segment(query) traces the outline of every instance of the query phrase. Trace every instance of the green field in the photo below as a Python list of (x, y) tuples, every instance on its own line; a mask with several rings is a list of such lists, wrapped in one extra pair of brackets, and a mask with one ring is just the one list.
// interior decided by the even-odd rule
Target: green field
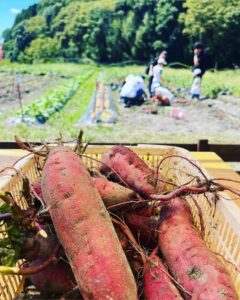
[[(6, 62), (0, 62), (0, 74), (12, 74), (16, 73), (31, 74), (46, 76), (50, 74), (56, 76), (66, 79), (81, 76), (86, 72), (91, 70), (91, 75), (81, 83), (76, 92), (66, 104), (63, 109), (56, 113), (43, 125), (31, 125), (22, 123), (14, 124), (7, 122), (8, 119), (19, 114), (19, 109), (17, 105), (13, 110), (0, 114), (0, 119), (1, 123), (0, 130), (0, 141), (10, 141), (14, 140), (14, 136), (27, 137), (28, 140), (35, 141), (52, 141), (61, 134), (68, 140), (75, 138), (79, 129), (74, 125), (77, 121), (84, 113), (92, 97), (97, 80), (101, 80), (105, 83), (121, 83), (128, 74), (144, 74), (145, 66), (141, 65), (113, 66), (91, 65), (67, 64), (39, 64), (35, 65), (13, 64)], [(240, 88), (239, 84), (240, 70), (227, 70), (225, 71), (208, 71), (204, 77), (203, 82), (203, 94), (216, 97), (218, 93), (225, 89), (229, 93), (235, 97), (240, 97)], [(180, 69), (166, 68), (164, 71), (164, 83), (172, 89), (181, 88), (188, 88), (191, 86), (192, 76), (190, 69)], [(104, 142), (104, 132), (106, 132), (108, 137), (108, 143), (116, 133), (114, 125), (110, 128), (99, 125), (90, 129), (92, 140), (94, 142)], [(119, 136), (126, 133), (124, 128), (120, 128), (116, 126)], [(143, 139), (135, 137), (130, 142), (138, 142)], [(48, 87), (44, 93), (50, 92)], [(102, 133), (98, 137), (98, 132)], [(118, 93), (115, 93), (116, 98)], [(145, 142), (148, 142), (147, 137)]]

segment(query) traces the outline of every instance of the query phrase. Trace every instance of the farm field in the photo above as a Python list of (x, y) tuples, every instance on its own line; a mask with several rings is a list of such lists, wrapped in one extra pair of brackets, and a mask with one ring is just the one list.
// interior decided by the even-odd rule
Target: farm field
[[(144, 74), (146, 66), (114, 66), (67, 64), (43, 64), (35, 65), (13, 64), (2, 62), (0, 66), (0, 102), (1, 106), (0, 117), (1, 124), (0, 129), (0, 141), (14, 141), (14, 136), (25, 137), (32, 141), (52, 141), (61, 134), (68, 140), (75, 138), (81, 126), (85, 131), (85, 138), (93, 142), (136, 143), (194, 143), (200, 138), (208, 139), (212, 143), (239, 143), (240, 139), (239, 126), (240, 103), (239, 70), (225, 71), (208, 71), (203, 80), (203, 95), (207, 98), (203, 101), (195, 101), (189, 100), (188, 90), (191, 85), (192, 77), (190, 69), (181, 69), (165, 68), (164, 73), (164, 84), (174, 92), (177, 99), (186, 99), (185, 103), (178, 103), (174, 104), (183, 114), (183, 119), (172, 118), (172, 109), (154, 106), (150, 101), (139, 107), (123, 108), (119, 100), (118, 88), (128, 74)], [(112, 96), (117, 116), (115, 124), (107, 124), (100, 122), (90, 125), (78, 124), (79, 119), (84, 115), (93, 96), (97, 81), (105, 85), (112, 86)], [(20, 81), (23, 102), (25, 123), (20, 122), (21, 116), (15, 87), (16, 80)], [(149, 113), (152, 109), (156, 114)]]

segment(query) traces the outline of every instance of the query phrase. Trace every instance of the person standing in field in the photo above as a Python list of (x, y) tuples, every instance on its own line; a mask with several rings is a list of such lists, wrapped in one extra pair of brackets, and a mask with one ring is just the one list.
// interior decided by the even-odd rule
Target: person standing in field
[(152, 97), (152, 95), (153, 95), (151, 90), (153, 78), (154, 77), (153, 74), (153, 69), (158, 63), (158, 59), (162, 58), (163, 59), (166, 61), (167, 56), (167, 52), (168, 51), (164, 50), (159, 54), (159, 56), (154, 58), (150, 63), (146, 70), (146, 74), (149, 76), (149, 80), (148, 89), (150, 97)]
[(202, 78), (207, 68), (207, 56), (203, 46), (201, 42), (196, 42), (194, 45), (193, 67), (193, 81), (191, 89), (191, 98), (193, 99), (195, 98), (199, 100), (200, 99), (201, 91), (201, 86)]

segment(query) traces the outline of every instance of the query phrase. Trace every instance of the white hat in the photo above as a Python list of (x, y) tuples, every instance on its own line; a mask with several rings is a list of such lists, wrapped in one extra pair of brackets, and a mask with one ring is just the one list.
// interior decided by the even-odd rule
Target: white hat
[(167, 63), (164, 58), (159, 58), (158, 60), (158, 64), (168, 65), (167, 64)]

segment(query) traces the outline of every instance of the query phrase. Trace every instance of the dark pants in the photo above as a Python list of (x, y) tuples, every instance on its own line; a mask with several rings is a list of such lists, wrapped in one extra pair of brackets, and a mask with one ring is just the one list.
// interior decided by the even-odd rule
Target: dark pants
[(123, 97), (121, 97), (121, 99), (125, 107), (129, 107), (133, 105), (139, 105), (143, 104), (144, 100), (144, 94), (145, 94), (143, 90), (141, 90), (141, 89), (137, 91), (137, 95), (133, 98)]
[(152, 93), (151, 89), (153, 78), (153, 76), (149, 76), (149, 80), (148, 89), (150, 97), (152, 97)]

